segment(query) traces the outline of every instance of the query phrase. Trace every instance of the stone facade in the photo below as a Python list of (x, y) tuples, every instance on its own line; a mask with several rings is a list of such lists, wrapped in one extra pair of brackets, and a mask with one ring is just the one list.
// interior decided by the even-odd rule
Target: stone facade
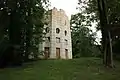
[(43, 42), (43, 43), (39, 45), (39, 51), (44, 51), (44, 56), (45, 58), (56, 59), (72, 59), (72, 51), (71, 38), (70, 23), (68, 18), (64, 11), (65, 10), (59, 9), (61, 10), (57, 10), (56, 8), (54, 8), (48, 12), (50, 14), (47, 17), (47, 18), (46, 22), (49, 23), (45, 25), (45, 31), (46, 33), (45, 38), (45, 42)]

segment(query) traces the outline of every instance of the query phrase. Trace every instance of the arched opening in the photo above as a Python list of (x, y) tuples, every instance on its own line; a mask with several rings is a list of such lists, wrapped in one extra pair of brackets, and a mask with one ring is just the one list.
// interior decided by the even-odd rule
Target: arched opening
[(59, 34), (60, 33), (60, 29), (58, 28), (56, 28), (56, 33)]
[(65, 37), (67, 35), (67, 31), (65, 29)]

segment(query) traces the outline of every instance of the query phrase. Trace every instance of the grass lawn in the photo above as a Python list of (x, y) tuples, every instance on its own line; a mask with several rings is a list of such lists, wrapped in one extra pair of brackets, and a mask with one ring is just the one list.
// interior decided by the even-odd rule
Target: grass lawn
[(114, 69), (105, 69), (102, 65), (102, 60), (101, 60), (97, 58), (80, 58), (82, 59), (65, 60), (42, 60), (34, 62), (24, 64), (22, 67), (14, 68), (8, 68), (0, 70), (0, 80), (120, 80), (120, 63), (118, 62), (116, 62), (116, 68)]

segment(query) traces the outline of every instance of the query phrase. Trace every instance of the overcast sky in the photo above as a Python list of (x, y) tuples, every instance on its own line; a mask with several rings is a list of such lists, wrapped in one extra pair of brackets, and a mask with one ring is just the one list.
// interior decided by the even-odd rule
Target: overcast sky
[[(51, 3), (51, 8), (56, 7), (58, 9), (63, 9), (66, 13), (70, 20), (71, 14), (74, 14), (78, 12), (76, 9), (76, 8), (78, 4), (78, 0), (49, 0)], [(101, 38), (101, 33), (99, 32), (101, 31), (97, 32), (97, 38), (98, 36), (97, 41), (99, 42), (100, 39), (98, 38)], [(91, 28), (93, 31), (94, 33), (96, 30), (94, 26), (94, 23), (92, 28), (91, 26)]]
[(75, 14), (77, 12), (76, 8), (78, 1), (79, 0), (50, 0), (52, 9), (54, 7), (56, 7), (58, 9), (63, 9), (66, 13), (70, 20), (71, 14)]

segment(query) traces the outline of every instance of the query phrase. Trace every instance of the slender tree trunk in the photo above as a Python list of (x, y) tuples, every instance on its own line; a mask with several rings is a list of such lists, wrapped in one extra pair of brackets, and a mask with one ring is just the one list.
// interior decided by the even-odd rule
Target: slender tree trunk
[(11, 13), (10, 20), (9, 33), (9, 39), (11, 44), (16, 45), (20, 45), (21, 39), (21, 30), (20, 26), (21, 28), (19, 18), (21, 17), (18, 16), (18, 12), (17, 14), (15, 11)]
[(102, 43), (104, 55), (103, 58), (104, 56), (103, 61), (103, 62), (106, 66), (113, 67), (112, 51), (112, 49), (111, 38), (110, 33), (107, 27), (107, 23), (108, 25), (109, 23), (107, 16), (106, 2), (105, 0), (98, 0), (98, 7), (100, 14), (100, 21), (102, 33)]
[(21, 58), (22, 56), (19, 50), (20, 50), (21, 36), (21, 32), (20, 28), (21, 30), (20, 26), (21, 28), (20, 23), (19, 19), (20, 19), (18, 12), (17, 14), (16, 11), (13, 11), (10, 16), (10, 25), (8, 31), (10, 32), (8, 34), (11, 47), (13, 47), (13, 51), (11, 53), (12, 56), (13, 54), (12, 59), (13, 57), (12, 61), (13, 59), (13, 64), (18, 65), (16, 64), (21, 64), (21, 60), (22, 62)]

